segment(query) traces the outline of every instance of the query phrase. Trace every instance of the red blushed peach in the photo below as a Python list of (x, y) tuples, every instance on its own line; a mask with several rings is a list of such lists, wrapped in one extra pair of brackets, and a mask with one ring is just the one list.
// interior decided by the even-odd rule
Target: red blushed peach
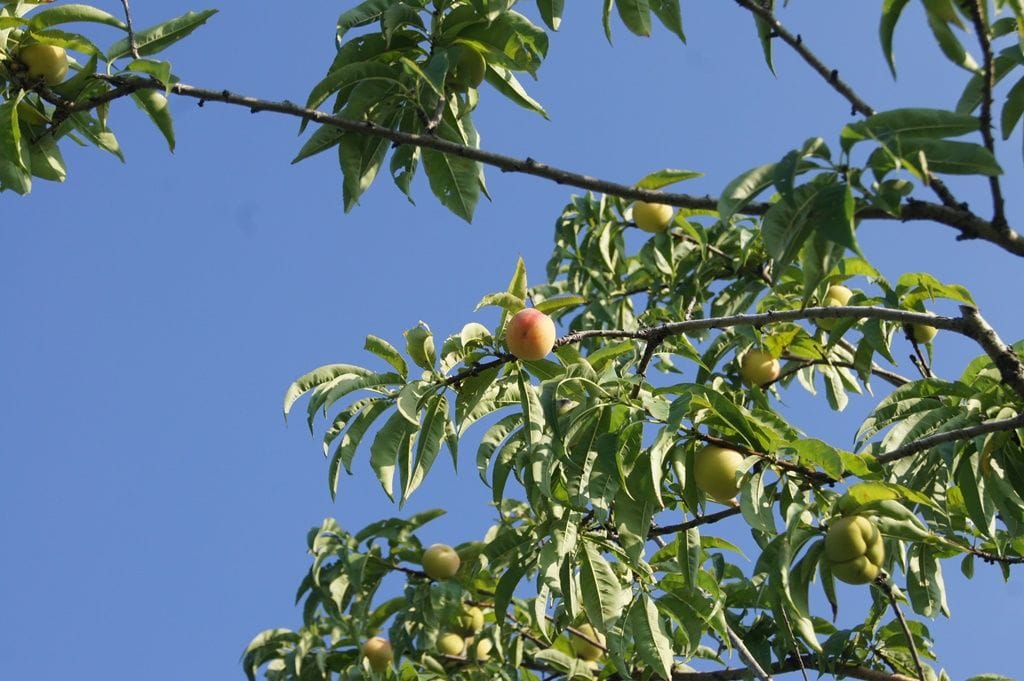
[(526, 308), (515, 314), (508, 323), (506, 330), (506, 342), (509, 352), (519, 359), (526, 360), (540, 360), (549, 354), (553, 348), (556, 337), (556, 332), (553, 320), (547, 315), (533, 308)]

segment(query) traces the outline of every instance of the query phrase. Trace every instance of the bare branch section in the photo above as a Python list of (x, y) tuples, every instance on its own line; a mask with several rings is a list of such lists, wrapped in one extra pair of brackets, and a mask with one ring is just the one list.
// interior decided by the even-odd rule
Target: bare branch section
[[(295, 117), (346, 131), (389, 139), (397, 145), (418, 146), (469, 159), (509, 172), (521, 173), (547, 179), (559, 184), (602, 193), (625, 199), (661, 203), (683, 208), (717, 211), (718, 199), (714, 197), (655, 191), (613, 182), (544, 164), (529, 157), (522, 159), (462, 145), (430, 135), (421, 135), (395, 130), (366, 121), (353, 120), (302, 107), (290, 102), (276, 102), (233, 93), (227, 90), (210, 90), (179, 83), (171, 86), (171, 94), (197, 99), (201, 102), (215, 101), (247, 108), (252, 112), (269, 111)], [(931, 221), (956, 229), (959, 239), (981, 239), (995, 244), (1012, 254), (1024, 257), (1024, 237), (1011, 229), (1000, 229), (959, 205), (946, 205), (909, 199), (901, 207), (900, 216), (895, 216), (879, 209), (867, 207), (858, 210), (857, 218), (865, 220)], [(101, 77), (114, 85), (112, 90), (99, 96), (71, 104), (51, 97), (46, 98), (64, 113), (92, 110), (101, 105), (143, 89), (166, 90), (165, 86), (156, 80), (138, 77)], [(742, 210), (743, 215), (762, 216), (773, 204), (761, 202), (746, 205)]]
[(835, 90), (850, 102), (853, 111), (869, 117), (875, 113), (874, 109), (858, 96), (851, 86), (840, 78), (837, 70), (829, 68), (805, 45), (801, 37), (788, 31), (776, 17), (772, 11), (753, 0), (736, 0), (737, 4), (763, 20), (772, 30), (773, 34), (785, 42), (814, 70)]
[[(980, 120), (981, 133), (986, 147), (995, 157), (995, 143), (992, 132), (993, 121), (992, 117), (993, 91), (995, 83), (994, 58), (988, 27), (985, 21), (981, 0), (973, 0), (969, 5), (972, 21), (983, 56), (983, 69), (984, 73)], [(1005, 206), (1000, 183), (998, 176), (991, 176), (989, 179), (991, 196), (993, 201), (993, 224), (998, 228), (1006, 228)]]
[(125, 16), (125, 21), (127, 29), (127, 35), (131, 54), (135, 59), (139, 59), (140, 55), (137, 44), (133, 24), (133, 20), (129, 2), (129, 0), (121, 0)]
[[(839, 71), (824, 64), (804, 43), (801, 36), (794, 34), (785, 28), (772, 11), (769, 6), (765, 6), (755, 0), (735, 0), (737, 4), (767, 23), (772, 30), (774, 36), (780, 38), (788, 45), (837, 92), (851, 104), (853, 112), (869, 116), (875, 113), (874, 109), (854, 91), (852, 87), (839, 77)], [(943, 207), (952, 210), (962, 210), (963, 205), (940, 179), (930, 175), (926, 183), (939, 198)], [(1004, 217), (998, 221), (994, 218), (992, 223), (986, 223), (989, 228), (993, 228), (997, 234), (1004, 234), (1012, 240), (1021, 240), (1018, 234), (1010, 233)], [(961, 235), (961, 239), (981, 238), (990, 239), (965, 230)], [(998, 181), (994, 182), (998, 192)]]

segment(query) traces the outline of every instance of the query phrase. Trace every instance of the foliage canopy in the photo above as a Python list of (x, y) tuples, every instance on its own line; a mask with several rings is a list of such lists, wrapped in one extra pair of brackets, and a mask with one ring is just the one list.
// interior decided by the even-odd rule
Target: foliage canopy
[[(329, 519), (307, 536), (312, 563), (298, 590), (304, 624), (260, 633), (244, 651), (245, 672), (271, 680), (357, 678), (760, 679), (803, 670), (861, 679), (943, 679), (923, 620), (948, 614), (942, 572), (954, 563), (970, 578), (978, 561), (996, 565), (1006, 579), (1024, 559), (1024, 368), (1021, 344), (1008, 346), (979, 314), (967, 288), (918, 271), (887, 280), (857, 244), (857, 227), (864, 220), (927, 220), (1021, 257), (1024, 244), (1008, 219), (1000, 176), (1007, 157), (993, 131), (1009, 139), (1024, 112), (1024, 4), (1013, 0), (922, 0), (926, 19), (943, 56), (965, 72), (963, 92), (950, 108), (874, 110), (777, 17), (772, 2), (736, 1), (751, 17), (769, 69), (779, 43), (793, 50), (860, 114), (856, 121), (739, 174), (713, 198), (666, 192), (701, 173), (677, 169), (655, 170), (631, 187), (481, 150), (472, 114), (492, 91), (535, 113), (547, 115), (518, 78), (537, 75), (562, 16), (562, 0), (539, 0), (521, 13), (516, 0), (366, 0), (342, 12), (336, 27), (337, 56), (301, 106), (184, 85), (157, 55), (211, 19), (216, 10), (192, 12), (143, 30), (95, 6), (21, 1), (0, 4), (0, 189), (27, 194), (34, 179), (62, 181), (67, 173), (60, 146), (71, 141), (122, 156), (106, 112), (118, 100), (130, 96), (174, 148), (170, 94), (270, 111), (314, 123), (295, 161), (331, 150), (339, 156), (345, 210), (352, 209), (383, 168), (406, 196), (421, 168), (437, 200), (467, 221), (486, 189), (484, 166), (522, 172), (592, 190), (571, 199), (555, 222), (554, 247), (542, 278), (519, 262), (506, 290), (483, 295), (479, 304), (502, 310), (495, 329), (473, 322), (437, 337), (425, 322), (408, 329), (402, 344), (367, 335), (370, 366), (339, 362), (298, 377), (284, 396), (285, 415), (304, 399), (309, 429), (321, 428), (332, 497), (357, 456), (365, 453), (385, 493), (401, 506), (423, 483), (444, 448), (456, 459), (472, 437), (478, 476), (491, 489), (498, 520), (485, 537), (456, 546), (462, 563), (454, 579), (433, 581), (419, 566), (424, 548), (416, 531), (442, 512), (386, 519), (354, 532)], [(776, 407), (785, 390), (822, 391), (830, 408), (842, 411), (850, 393), (869, 393), (883, 383), (889, 388), (858, 430), (853, 452), (804, 435)], [(503, 333), (508, 318), (528, 305), (552, 316), (565, 332), (548, 358), (519, 362), (507, 351)], [(649, 35), (657, 23), (684, 42), (681, 0), (605, 0), (600, 12), (610, 40), (613, 12), (634, 35)], [(694, 459), (708, 445), (739, 452), (737, 500), (716, 501), (697, 483)], [(978, 355), (954, 381), (931, 373), (932, 344), (913, 325), (964, 335), (978, 345)], [(30, 76), (18, 55), (34, 42), (63, 48), (76, 56), (69, 79), (51, 85)], [(635, 199), (675, 206), (670, 228), (631, 246)], [(737, 359), (753, 348), (781, 361), (781, 374), (764, 385), (745, 386)], [(967, 208), (942, 179), (984, 182), (993, 200), (988, 217)], [(894, 75), (894, 30), (909, 0), (886, 0), (880, 14), (880, 43)], [(389, 638), (394, 665), (370, 664), (359, 651), (376, 634)], [(911, 344), (919, 378), (904, 377), (890, 368), (897, 343)], [(750, 559), (715, 526), (746, 527), (758, 550)], [(437, 641), (453, 632), (474, 638), (461, 654), (440, 653)], [(844, 598), (834, 581), (871, 581), (862, 599)], [(83, 24), (119, 35), (104, 51), (95, 35), (65, 30)], [(835, 625), (841, 606), (860, 613), (856, 626)], [(959, 305), (959, 316), (933, 315), (929, 307)], [(829, 290), (842, 284), (853, 294), (845, 301), (830, 299)], [(829, 525), (858, 531), (829, 543)], [(485, 622), (465, 624), (474, 607)], [(1013, 81), (997, 103), (996, 86)], [(743, 666), (727, 667), (733, 649)], [(403, 577), (401, 594), (387, 579)]]

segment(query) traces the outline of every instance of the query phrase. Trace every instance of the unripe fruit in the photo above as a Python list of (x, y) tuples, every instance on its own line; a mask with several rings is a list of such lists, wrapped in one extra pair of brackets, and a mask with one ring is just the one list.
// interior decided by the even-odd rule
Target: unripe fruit
[[(591, 662), (600, 659), (604, 652), (600, 647), (594, 645), (588, 641), (570, 632), (569, 638), (571, 647), (576, 656), (585, 661)], [(589, 623), (585, 623), (575, 628), (581, 633), (604, 646), (606, 640), (604, 635), (598, 632)]]
[(533, 308), (525, 308), (515, 314), (508, 323), (506, 329), (506, 343), (509, 350), (516, 358), (523, 360), (540, 360), (549, 354), (553, 348), (556, 337), (555, 325), (552, 319), (547, 315)]
[[(923, 344), (931, 342), (938, 333), (938, 328), (924, 324), (911, 324), (911, 336), (916, 343)], [(926, 313), (930, 315), (933, 313)]]
[(493, 642), (489, 639), (484, 638), (477, 642), (474, 648), (474, 655), (476, 659), (481, 662), (485, 662), (490, 659), (490, 654), (493, 648)]
[(478, 87), (484, 79), (486, 72), (486, 62), (483, 56), (474, 48), (467, 45), (460, 45), (458, 58), (451, 72), (449, 81), (456, 90), (465, 90)]
[(457, 619), (457, 631), (464, 635), (470, 635), (482, 630), (484, 623), (484, 614), (480, 608), (473, 606), (474, 607), (463, 606), (462, 612)]
[(639, 229), (647, 232), (656, 233), (665, 231), (671, 222), (674, 212), (674, 208), (668, 205), (636, 201), (633, 206), (633, 220)]
[(873, 522), (863, 516), (854, 515), (837, 519), (830, 523), (825, 539), (824, 552), (833, 573), (839, 580), (852, 584), (866, 584), (872, 582), (879, 575), (884, 559), (884, 544), (881, 534)]
[(377, 672), (383, 672), (390, 667), (393, 657), (392, 648), (388, 640), (380, 637), (374, 637), (367, 640), (363, 645), (361, 650), (363, 655), (368, 661), (372, 669)]
[(743, 455), (734, 450), (714, 445), (708, 445), (697, 452), (694, 462), (694, 476), (697, 486), (709, 497), (720, 502), (727, 502), (735, 497), (739, 493), (740, 483), (737, 477), (737, 472), (744, 459)]
[(749, 349), (740, 359), (740, 372), (741, 378), (746, 385), (750, 386), (754, 385), (761, 386), (776, 380), (780, 376), (781, 368), (779, 361), (772, 357), (770, 353), (755, 349)]
[(48, 85), (57, 85), (63, 81), (69, 69), (69, 65), (66, 51), (60, 47), (38, 43), (22, 46), (18, 53), (18, 59), (26, 66), (29, 79), (41, 79)]
[(431, 579), (440, 581), (452, 578), (458, 571), (461, 561), (457, 552), (450, 546), (443, 544), (434, 544), (424, 551), (421, 560), (424, 570)]
[(439, 637), (436, 644), (438, 652), (442, 654), (455, 656), (462, 655), (466, 647), (466, 643), (462, 636), (455, 633), (446, 633)]
[[(824, 298), (820, 305), (824, 307), (845, 306), (852, 296), (852, 291), (846, 287), (841, 285), (832, 285), (828, 289)], [(815, 320), (816, 325), (820, 328), (826, 330), (831, 330), (837, 323), (839, 319), (831, 318), (824, 318)]]

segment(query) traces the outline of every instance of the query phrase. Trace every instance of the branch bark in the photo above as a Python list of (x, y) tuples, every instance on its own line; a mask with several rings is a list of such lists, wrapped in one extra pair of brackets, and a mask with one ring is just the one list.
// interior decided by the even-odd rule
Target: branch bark
[[(542, 163), (530, 157), (518, 158), (455, 143), (430, 135), (422, 135), (391, 129), (371, 122), (349, 119), (306, 108), (287, 101), (276, 102), (233, 93), (228, 90), (212, 90), (176, 82), (169, 89), (171, 94), (197, 100), (201, 103), (212, 101), (248, 108), (252, 113), (270, 111), (350, 132), (388, 139), (398, 145), (413, 145), (476, 161), (503, 171), (520, 173), (547, 179), (559, 184), (602, 193), (628, 200), (641, 200), (692, 209), (717, 210), (718, 197), (656, 191), (609, 181)], [(988, 241), (1015, 255), (1024, 257), (1024, 237), (1009, 228), (1001, 229), (960, 205), (946, 205), (908, 198), (901, 206), (899, 215), (893, 215), (876, 208), (864, 207), (857, 211), (857, 219), (864, 220), (930, 221), (955, 229), (959, 239), (978, 239)], [(167, 90), (163, 84), (153, 79), (133, 76), (98, 76), (115, 86), (108, 92), (80, 102), (66, 102), (40, 87), (39, 92), (62, 113), (87, 111), (142, 89)], [(741, 212), (746, 215), (762, 216), (773, 204), (765, 202), (747, 204)]]

